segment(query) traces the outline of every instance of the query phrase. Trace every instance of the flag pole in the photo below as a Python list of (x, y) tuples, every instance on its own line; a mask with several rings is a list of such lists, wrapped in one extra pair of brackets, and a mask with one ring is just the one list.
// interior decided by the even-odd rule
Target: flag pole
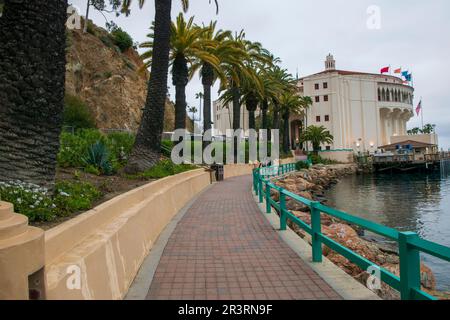
[(422, 130), (424, 130), (424, 124), (423, 109), (424, 109), (423, 106), (423, 100), (421, 96), (421, 116), (422, 126)]

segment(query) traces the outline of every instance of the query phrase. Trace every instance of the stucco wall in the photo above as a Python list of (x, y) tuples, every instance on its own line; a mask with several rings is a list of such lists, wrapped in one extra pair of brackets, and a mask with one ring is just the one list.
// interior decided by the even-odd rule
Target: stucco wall
[[(123, 298), (139, 269), (142, 262), (149, 252), (162, 231), (175, 215), (186, 203), (210, 184), (210, 174), (202, 170), (195, 170), (156, 181), (117, 197), (77, 217), (45, 232), (46, 260), (46, 277), (47, 299), (119, 299)], [(78, 272), (81, 280), (80, 289), (77, 289), (77, 278)], [(75, 287), (72, 291), (69, 287)]]

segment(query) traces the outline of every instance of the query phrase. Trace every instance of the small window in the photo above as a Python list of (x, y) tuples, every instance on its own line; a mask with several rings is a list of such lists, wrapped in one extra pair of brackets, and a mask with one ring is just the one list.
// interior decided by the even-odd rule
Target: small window
[(318, 96), (315, 97), (315, 102), (318, 103), (320, 102), (320, 97)]
[(331, 146), (327, 146), (326, 149), (328, 151), (332, 150), (331, 149)]
[(325, 103), (326, 102), (329, 101), (328, 95), (325, 95), (324, 98)]
[(330, 119), (329, 115), (325, 115), (325, 122), (329, 122), (330, 120)]
[(316, 116), (316, 122), (321, 122), (321, 117), (320, 116)]
[(319, 85), (317, 82), (315, 85), (315, 90), (319, 90)]
[(323, 88), (326, 89), (328, 88), (328, 83), (326, 82), (323, 83)]

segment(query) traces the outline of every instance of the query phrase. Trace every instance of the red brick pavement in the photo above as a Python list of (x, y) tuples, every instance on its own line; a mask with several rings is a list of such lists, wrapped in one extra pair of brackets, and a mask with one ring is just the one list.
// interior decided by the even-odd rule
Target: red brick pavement
[(318, 299), (340, 299), (339, 295), (327, 284), (290, 248), (286, 245), (261, 213), (251, 194), (251, 177), (246, 176), (231, 179), (214, 185), (196, 200), (179, 223), (167, 243), (148, 292), (147, 299), (212, 300), (222, 299), (233, 300), (248, 300), (281, 299), (285, 300)]

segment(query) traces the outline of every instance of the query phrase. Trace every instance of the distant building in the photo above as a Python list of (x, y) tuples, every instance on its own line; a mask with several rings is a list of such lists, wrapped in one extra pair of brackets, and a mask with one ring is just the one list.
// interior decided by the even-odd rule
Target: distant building
[(305, 118), (298, 117), (291, 119), (291, 132), (293, 140), (298, 137), (305, 126), (313, 125), (326, 127), (334, 137), (334, 143), (330, 145), (323, 145), (322, 150), (351, 149), (356, 152), (375, 151), (378, 147), (390, 144), (392, 136), (407, 135), (407, 122), (414, 116), (413, 109), (414, 88), (404, 84), (402, 79), (394, 76), (341, 70), (336, 69), (336, 62), (332, 55), (328, 55), (325, 62), (325, 71), (301, 78), (298, 83), (301, 94), (312, 98), (313, 104), (308, 110)]
[[(233, 108), (232, 103), (224, 104), (221, 100), (217, 100), (213, 102), (213, 121), (214, 135), (226, 135), (226, 131), (233, 128)], [(242, 105), (240, 115), (240, 128), (243, 129), (244, 136), (248, 137), (249, 121), (249, 113), (245, 105)], [(258, 117), (260, 115), (260, 111), (258, 109), (255, 113), (255, 117)]]
[[(312, 97), (313, 104), (304, 115), (292, 115), (290, 119), (290, 140), (292, 149), (296, 149), (302, 133), (307, 126), (313, 125), (326, 127), (334, 137), (334, 143), (320, 146), (324, 152), (329, 151), (344, 150), (348, 153), (359, 152), (374, 152), (381, 146), (392, 144), (391, 138), (397, 136), (403, 136), (407, 134), (407, 123), (414, 115), (413, 107), (414, 87), (404, 84), (402, 79), (396, 76), (341, 70), (336, 69), (336, 61), (330, 53), (326, 58), (324, 71), (304, 77), (298, 80), (300, 95)], [(215, 135), (224, 135), (227, 129), (232, 128), (233, 113), (231, 104), (225, 106), (219, 101), (215, 101), (213, 110)], [(248, 112), (243, 105), (241, 111), (241, 128), (248, 130)], [(346, 153), (343, 157), (350, 157)], [(260, 115), (258, 109), (256, 116)]]

